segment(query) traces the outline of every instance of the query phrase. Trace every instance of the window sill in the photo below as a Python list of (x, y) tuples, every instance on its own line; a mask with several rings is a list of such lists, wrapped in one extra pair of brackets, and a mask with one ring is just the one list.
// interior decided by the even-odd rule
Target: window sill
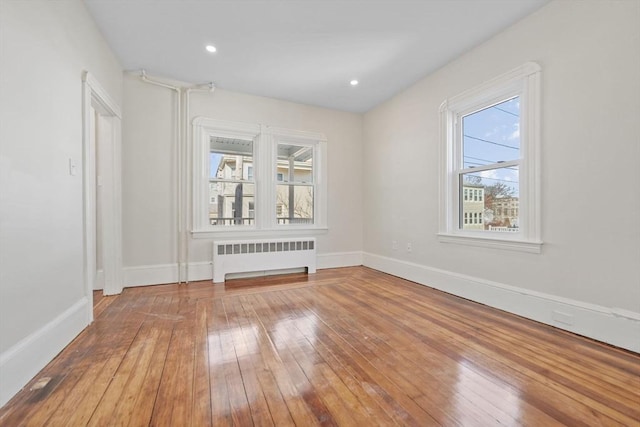
[(291, 237), (302, 237), (322, 235), (328, 232), (328, 227), (297, 227), (283, 228), (263, 229), (258, 230), (254, 228), (244, 230), (240, 229), (230, 230), (226, 229), (216, 230), (192, 230), (191, 232), (193, 239), (211, 239), (215, 238), (234, 239), (268, 238)]
[(540, 241), (532, 241), (505, 239), (500, 239), (487, 237), (483, 237), (442, 233), (437, 233), (438, 239), (441, 243), (450, 243), (466, 245), (480, 247), (515, 251), (531, 253), (541, 253), (543, 243)]

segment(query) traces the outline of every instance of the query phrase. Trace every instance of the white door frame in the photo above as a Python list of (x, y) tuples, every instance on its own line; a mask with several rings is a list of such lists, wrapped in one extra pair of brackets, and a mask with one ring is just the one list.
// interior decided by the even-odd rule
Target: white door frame
[[(90, 122), (92, 106), (101, 115), (108, 116), (112, 125), (111, 140), (104, 142), (111, 145), (110, 156), (104, 163), (110, 171), (105, 175), (110, 179), (102, 184), (111, 188), (103, 201), (102, 207), (103, 229), (103, 265), (105, 272), (104, 295), (112, 295), (123, 291), (122, 239), (122, 207), (121, 174), (121, 111), (119, 106), (97, 80), (86, 70), (83, 74), (83, 205), (84, 239), (84, 270), (86, 294), (89, 301), (93, 301), (93, 290), (96, 271), (96, 145), (92, 143)], [(93, 303), (88, 306), (88, 319), (90, 323), (93, 319)]]

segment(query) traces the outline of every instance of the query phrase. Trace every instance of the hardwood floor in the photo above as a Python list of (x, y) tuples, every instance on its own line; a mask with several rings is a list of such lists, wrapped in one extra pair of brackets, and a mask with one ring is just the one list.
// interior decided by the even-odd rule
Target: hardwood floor
[(225, 286), (202, 282), (126, 289), (119, 297), (94, 296), (95, 321), (0, 411), (0, 426), (100, 426), (113, 425), (146, 426), (272, 425), (283, 426), (461, 425), (465, 426), (518, 425), (543, 426), (640, 425), (640, 356), (362, 267), (319, 271), (313, 275), (284, 276), (228, 282)]

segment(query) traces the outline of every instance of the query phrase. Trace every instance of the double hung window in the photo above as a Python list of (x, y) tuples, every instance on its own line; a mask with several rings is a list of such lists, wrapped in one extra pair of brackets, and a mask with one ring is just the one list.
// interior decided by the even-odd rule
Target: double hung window
[(486, 83), (445, 101), (441, 106), (442, 146), (442, 184), (441, 217), (439, 237), (441, 241), (535, 252), (540, 252), (539, 195), (539, 89), (540, 69), (537, 64), (527, 63), (517, 69), (496, 78)]

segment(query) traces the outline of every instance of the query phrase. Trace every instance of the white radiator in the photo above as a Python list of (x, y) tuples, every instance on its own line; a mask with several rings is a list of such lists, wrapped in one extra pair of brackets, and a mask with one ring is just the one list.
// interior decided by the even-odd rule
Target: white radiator
[(315, 238), (295, 238), (293, 239), (276, 239), (236, 241), (217, 241), (213, 243), (213, 283), (224, 282), (226, 274), (233, 273), (245, 273), (306, 267), (309, 273), (316, 273), (316, 245)]

